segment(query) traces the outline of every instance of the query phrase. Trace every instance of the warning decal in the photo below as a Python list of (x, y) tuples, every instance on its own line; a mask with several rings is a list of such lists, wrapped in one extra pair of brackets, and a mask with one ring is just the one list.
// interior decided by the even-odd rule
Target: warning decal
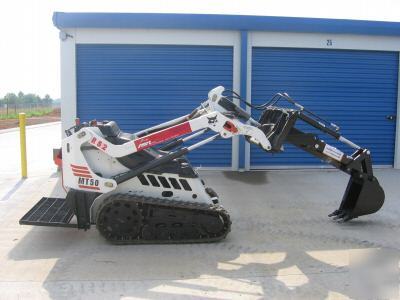
[(323, 152), (326, 155), (338, 161), (342, 161), (341, 160), (344, 155), (344, 153), (336, 148), (327, 144), (326, 144), (324, 149)]

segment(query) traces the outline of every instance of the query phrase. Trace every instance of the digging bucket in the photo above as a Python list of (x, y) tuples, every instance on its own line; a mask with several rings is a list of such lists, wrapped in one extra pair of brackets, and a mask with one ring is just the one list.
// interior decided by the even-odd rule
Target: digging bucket
[(345, 221), (364, 215), (375, 213), (382, 207), (385, 198), (385, 194), (376, 177), (369, 178), (365, 175), (352, 174), (350, 178), (339, 209), (330, 214), (329, 216), (335, 219), (341, 219)]

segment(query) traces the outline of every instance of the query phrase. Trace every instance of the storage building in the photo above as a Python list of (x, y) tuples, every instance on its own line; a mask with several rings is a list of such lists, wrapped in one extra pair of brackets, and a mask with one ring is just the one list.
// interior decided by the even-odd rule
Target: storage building
[[(400, 168), (400, 146), (399, 97), (398, 83), (399, 73), (400, 23), (368, 21), (252, 16), (124, 13), (69, 13), (55, 12), (53, 18), (54, 25), (60, 30), (61, 62), (62, 125), (64, 129), (73, 125), (76, 116), (83, 121), (108, 119), (116, 121), (124, 131), (134, 132), (188, 113), (206, 98), (209, 90), (219, 85), (235, 90), (254, 104), (261, 104), (269, 100), (276, 92), (285, 91), (309, 109), (340, 126), (343, 136), (371, 150), (374, 165)], [(326, 166), (315, 158), (288, 145), (284, 153), (270, 155), (236, 137), (232, 140), (221, 139), (189, 155), (193, 164), (206, 168), (231, 169), (305, 168)], [(259, 115), (257, 111), (252, 111), (256, 119)]]

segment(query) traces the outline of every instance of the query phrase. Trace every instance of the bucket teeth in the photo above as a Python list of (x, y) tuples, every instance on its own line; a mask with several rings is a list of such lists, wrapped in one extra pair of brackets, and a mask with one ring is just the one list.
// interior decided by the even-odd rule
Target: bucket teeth
[(354, 218), (349, 215), (347, 215), (341, 220), (344, 222), (346, 222)]
[(340, 213), (333, 217), (333, 220), (337, 220), (343, 218), (347, 215), (347, 212), (345, 211), (341, 211)]
[(338, 215), (340, 212), (340, 210), (335, 210), (335, 211), (329, 214), (328, 217), (332, 217)]
[(346, 222), (354, 218), (355, 217), (351, 216), (349, 211), (347, 210), (335, 210), (335, 211), (327, 216), (332, 217), (334, 217), (331, 219), (336, 220), (337, 220), (341, 222)]

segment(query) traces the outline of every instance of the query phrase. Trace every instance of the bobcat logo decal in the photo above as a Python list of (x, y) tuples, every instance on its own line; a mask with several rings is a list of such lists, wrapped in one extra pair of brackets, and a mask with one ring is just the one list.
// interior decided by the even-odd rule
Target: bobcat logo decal
[(218, 116), (213, 116), (215, 117), (207, 117), (208, 121), (208, 124), (215, 126), (216, 123), (218, 122), (217, 117)]

